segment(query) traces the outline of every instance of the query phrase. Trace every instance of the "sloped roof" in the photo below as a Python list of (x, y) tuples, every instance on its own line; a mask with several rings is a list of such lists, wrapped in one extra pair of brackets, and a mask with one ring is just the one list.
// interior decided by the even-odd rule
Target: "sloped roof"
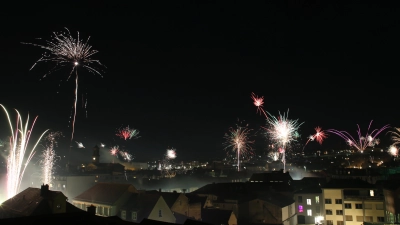
[(164, 199), (167, 204), (170, 209), (180, 195), (180, 193), (174, 192), (158, 192)]
[(211, 209), (210, 209), (203, 209), (201, 212), (202, 223), (203, 222), (204, 222), (216, 225), (226, 224), (230, 224), (228, 222), (232, 214), (232, 211), (230, 210)]
[(293, 180), (289, 173), (283, 173), (283, 171), (271, 171), (273, 172), (257, 173), (252, 173), (254, 174), (250, 177), (250, 181), (261, 181), (265, 182), (276, 181), (289, 181)]
[[(47, 199), (41, 196), (41, 189), (29, 187), (16, 195), (12, 198), (9, 199), (2, 203), (2, 209), (17, 215), (26, 216), (35, 215), (48, 214), (52, 212), (52, 211), (47, 201)], [(58, 195), (64, 194), (58, 191), (50, 191), (49, 189), (48, 193), (47, 198), (51, 199)]]
[(81, 201), (112, 205), (113, 204), (125, 193), (130, 191), (130, 189), (134, 189), (133, 185), (129, 184), (119, 183), (98, 183), (74, 198), (74, 200)]
[(198, 195), (190, 193), (188, 193), (184, 195), (189, 199), (189, 203), (201, 203), (201, 207), (204, 207), (205, 203), (207, 199), (207, 197), (198, 196)]
[(375, 188), (376, 186), (360, 179), (332, 179), (321, 187), (323, 188), (321, 189), (344, 189), (348, 188), (350, 189), (355, 188), (353, 189), (359, 188), (364, 189)]
[(322, 193), (322, 190), (320, 186), (315, 185), (313, 186), (306, 187), (295, 192), (295, 194), (317, 194), (315, 193), (319, 194)]
[(90, 215), (85, 211), (80, 212), (70, 213), (61, 213), (45, 215), (34, 216), (30, 216), (15, 218), (0, 219), (0, 224), (5, 225), (9, 225), (22, 224), (27, 225), (48, 224), (67, 225), (74, 224), (97, 225), (103, 224), (105, 225), (109, 224), (122, 225), (134, 225), (138, 223), (136, 223), (125, 221), (117, 217), (106, 217)]

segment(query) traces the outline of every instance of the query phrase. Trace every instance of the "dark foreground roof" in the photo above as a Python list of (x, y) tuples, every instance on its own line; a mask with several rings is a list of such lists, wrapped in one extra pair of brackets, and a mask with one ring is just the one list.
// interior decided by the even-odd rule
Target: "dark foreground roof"
[(26, 225), (48, 224), (67, 225), (72, 225), (70, 224), (79, 225), (112, 225), (110, 224), (119, 225), (131, 225), (136, 223), (124, 221), (117, 217), (104, 217), (91, 215), (86, 212), (78, 212), (76, 213), (67, 213), (36, 216), (22, 217), (14, 218), (0, 219), (0, 224), (5, 225), (23, 224)]

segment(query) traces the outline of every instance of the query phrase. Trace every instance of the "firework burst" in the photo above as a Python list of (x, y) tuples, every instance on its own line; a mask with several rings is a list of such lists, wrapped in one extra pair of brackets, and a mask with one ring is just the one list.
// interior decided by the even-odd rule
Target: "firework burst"
[(117, 155), (119, 151), (119, 146), (118, 145), (113, 147), (110, 149), (110, 154), (113, 156), (117, 156)]
[(235, 128), (231, 127), (229, 130), (229, 132), (225, 134), (225, 138), (226, 140), (225, 145), (226, 145), (225, 149), (231, 148), (234, 152), (236, 152), (238, 171), (240, 171), (240, 158), (252, 154), (252, 149), (251, 144), (255, 143), (254, 142), (253, 140), (249, 140), (250, 134), (252, 130), (248, 128), (248, 123), (244, 126), (237, 124)]
[(278, 152), (282, 154), (282, 160), (284, 167), (285, 172), (286, 159), (285, 154), (286, 156), (286, 151), (288, 146), (291, 142), (296, 140), (299, 136), (298, 131), (299, 127), (304, 123), (298, 123), (298, 119), (294, 120), (289, 120), (288, 117), (289, 109), (286, 114), (279, 113), (279, 117), (276, 117), (267, 112), (268, 115), (267, 120), (268, 127), (265, 128), (270, 139), (274, 142), (279, 146), (280, 151)]
[(176, 150), (172, 148), (171, 149), (167, 149), (166, 156), (168, 159), (175, 159), (177, 157), (176, 152)]
[(54, 173), (54, 167), (56, 158), (56, 154), (54, 149), (57, 145), (57, 143), (56, 138), (57, 138), (63, 134), (60, 132), (50, 132), (46, 137), (45, 139), (47, 143), (46, 144), (45, 148), (42, 153), (40, 163), (42, 167), (42, 183), (50, 185), (52, 182), (53, 177)]
[(127, 126), (127, 127), (119, 129), (116, 134), (116, 135), (125, 140), (130, 139), (132, 139), (139, 138), (138, 133), (139, 135), (139, 131), (136, 129), (132, 129)]
[(315, 129), (316, 133), (314, 135), (310, 135), (307, 142), (306, 143), (303, 148), (303, 151), (305, 147), (308, 143), (308, 142), (316, 140), (321, 146), (322, 144), (322, 143), (327, 136), (327, 134), (323, 131), (321, 127), (316, 127)]
[(263, 108), (264, 101), (264, 97), (259, 97), (253, 93), (251, 95), (251, 99), (253, 100), (253, 104), (257, 107), (257, 112), (263, 113), (265, 117), (268, 117), (266, 113)]
[(389, 154), (396, 157), (398, 156), (398, 149), (395, 145), (391, 145), (388, 150)]
[(394, 128), (394, 131), (388, 131), (387, 134), (391, 134), (391, 140), (393, 141), (393, 145), (397, 145), (400, 144), (400, 128)]
[(374, 129), (370, 134), (369, 132), (371, 125), (373, 121), (371, 120), (366, 133), (364, 137), (361, 132), (360, 126), (357, 124), (358, 129), (357, 132), (358, 136), (359, 137), (355, 138), (352, 136), (346, 131), (339, 131), (334, 129), (330, 129), (326, 131), (337, 135), (342, 138), (347, 142), (349, 146), (356, 148), (358, 151), (362, 152), (368, 147), (372, 147), (378, 144), (379, 144), (379, 139), (376, 138), (381, 132), (389, 128), (391, 126), (387, 125), (386, 125), (379, 129)]
[(47, 130), (42, 133), (35, 144), (33, 146), (28, 155), (26, 157), (25, 154), (27, 153), (29, 140), (32, 133), (33, 127), (37, 119), (36, 116), (32, 123), (30, 129), (28, 128), (29, 122), (29, 114), (25, 123), (25, 124), (19, 112), (16, 109), (17, 117), (16, 127), (15, 130), (11, 122), (9, 114), (4, 106), (0, 104), (6, 114), (9, 124), (11, 132), (10, 142), (10, 147), (9, 154), (7, 160), (7, 193), (8, 199), (14, 197), (18, 193), (23, 176), (26, 168), (35, 153), (35, 149)]
[(67, 79), (67, 82), (74, 73), (75, 75), (75, 91), (74, 89), (75, 99), (73, 104), (74, 116), (73, 114), (71, 141), (72, 142), (74, 136), (78, 94), (78, 68), (81, 67), (93, 74), (98, 75), (102, 77), (102, 70), (95, 67), (106, 67), (99, 62), (101, 61), (92, 58), (98, 51), (93, 49), (88, 43), (90, 37), (85, 41), (80, 40), (79, 32), (77, 32), (77, 38), (73, 37), (68, 29), (66, 27), (64, 32), (54, 32), (51, 40), (45, 41), (45, 44), (23, 43), (39, 47), (45, 50), (41, 57), (34, 63), (30, 70), (32, 70), (38, 63), (54, 63), (55, 65), (51, 70), (44, 74), (43, 78), (50, 74), (66, 67), (71, 69), (71, 70)]

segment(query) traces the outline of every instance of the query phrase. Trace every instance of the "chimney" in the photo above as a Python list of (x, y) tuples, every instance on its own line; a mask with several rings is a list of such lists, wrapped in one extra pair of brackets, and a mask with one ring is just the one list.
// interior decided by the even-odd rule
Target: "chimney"
[(91, 205), (87, 207), (87, 212), (91, 215), (95, 215), (96, 213), (96, 207), (93, 205)]
[(46, 197), (49, 191), (49, 186), (47, 183), (46, 185), (42, 184), (41, 186), (40, 195), (42, 197)]

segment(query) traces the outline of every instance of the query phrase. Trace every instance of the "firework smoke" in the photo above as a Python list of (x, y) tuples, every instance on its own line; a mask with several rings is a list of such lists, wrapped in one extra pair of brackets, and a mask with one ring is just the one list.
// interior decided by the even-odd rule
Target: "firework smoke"
[(379, 129), (374, 129), (370, 134), (369, 132), (372, 122), (372, 119), (368, 127), (367, 132), (365, 136), (362, 136), (360, 128), (358, 124), (357, 125), (358, 129), (357, 132), (358, 136), (357, 139), (352, 136), (346, 131), (339, 131), (334, 129), (330, 129), (326, 131), (337, 135), (345, 140), (348, 144), (348, 145), (353, 147), (357, 149), (358, 151), (363, 152), (367, 147), (371, 147), (376, 145), (379, 144), (379, 139), (375, 138), (383, 131), (389, 128), (391, 126), (387, 125), (386, 125)]
[(251, 129), (248, 128), (248, 123), (244, 126), (237, 124), (235, 128), (230, 128), (228, 133), (225, 134), (225, 138), (226, 140), (225, 145), (226, 145), (225, 149), (230, 148), (235, 152), (236, 152), (237, 159), (238, 171), (240, 171), (240, 158), (247, 155), (252, 154), (252, 149), (251, 144), (255, 143), (253, 142), (255, 141), (249, 140)]
[(52, 184), (52, 181), (54, 173), (54, 167), (55, 163), (56, 155), (54, 148), (55, 147), (57, 146), (56, 138), (57, 138), (63, 134), (60, 132), (52, 132), (47, 135), (45, 139), (47, 143), (46, 144), (45, 148), (42, 153), (40, 162), (42, 171), (42, 183), (44, 184), (48, 184), (48, 185)]
[(8, 199), (14, 197), (18, 193), (23, 176), (26, 168), (35, 153), (35, 149), (38, 144), (44, 135), (48, 130), (44, 131), (41, 135), (28, 154), (25, 159), (25, 154), (27, 153), (29, 140), (32, 133), (33, 127), (37, 119), (36, 116), (32, 123), (30, 129), (28, 129), (29, 121), (29, 114), (25, 123), (25, 124), (19, 112), (15, 110), (17, 114), (17, 120), (15, 130), (11, 122), (9, 114), (4, 106), (0, 104), (6, 114), (9, 124), (11, 133), (10, 142), (9, 140), (10, 146), (9, 154), (7, 160), (7, 195)]

